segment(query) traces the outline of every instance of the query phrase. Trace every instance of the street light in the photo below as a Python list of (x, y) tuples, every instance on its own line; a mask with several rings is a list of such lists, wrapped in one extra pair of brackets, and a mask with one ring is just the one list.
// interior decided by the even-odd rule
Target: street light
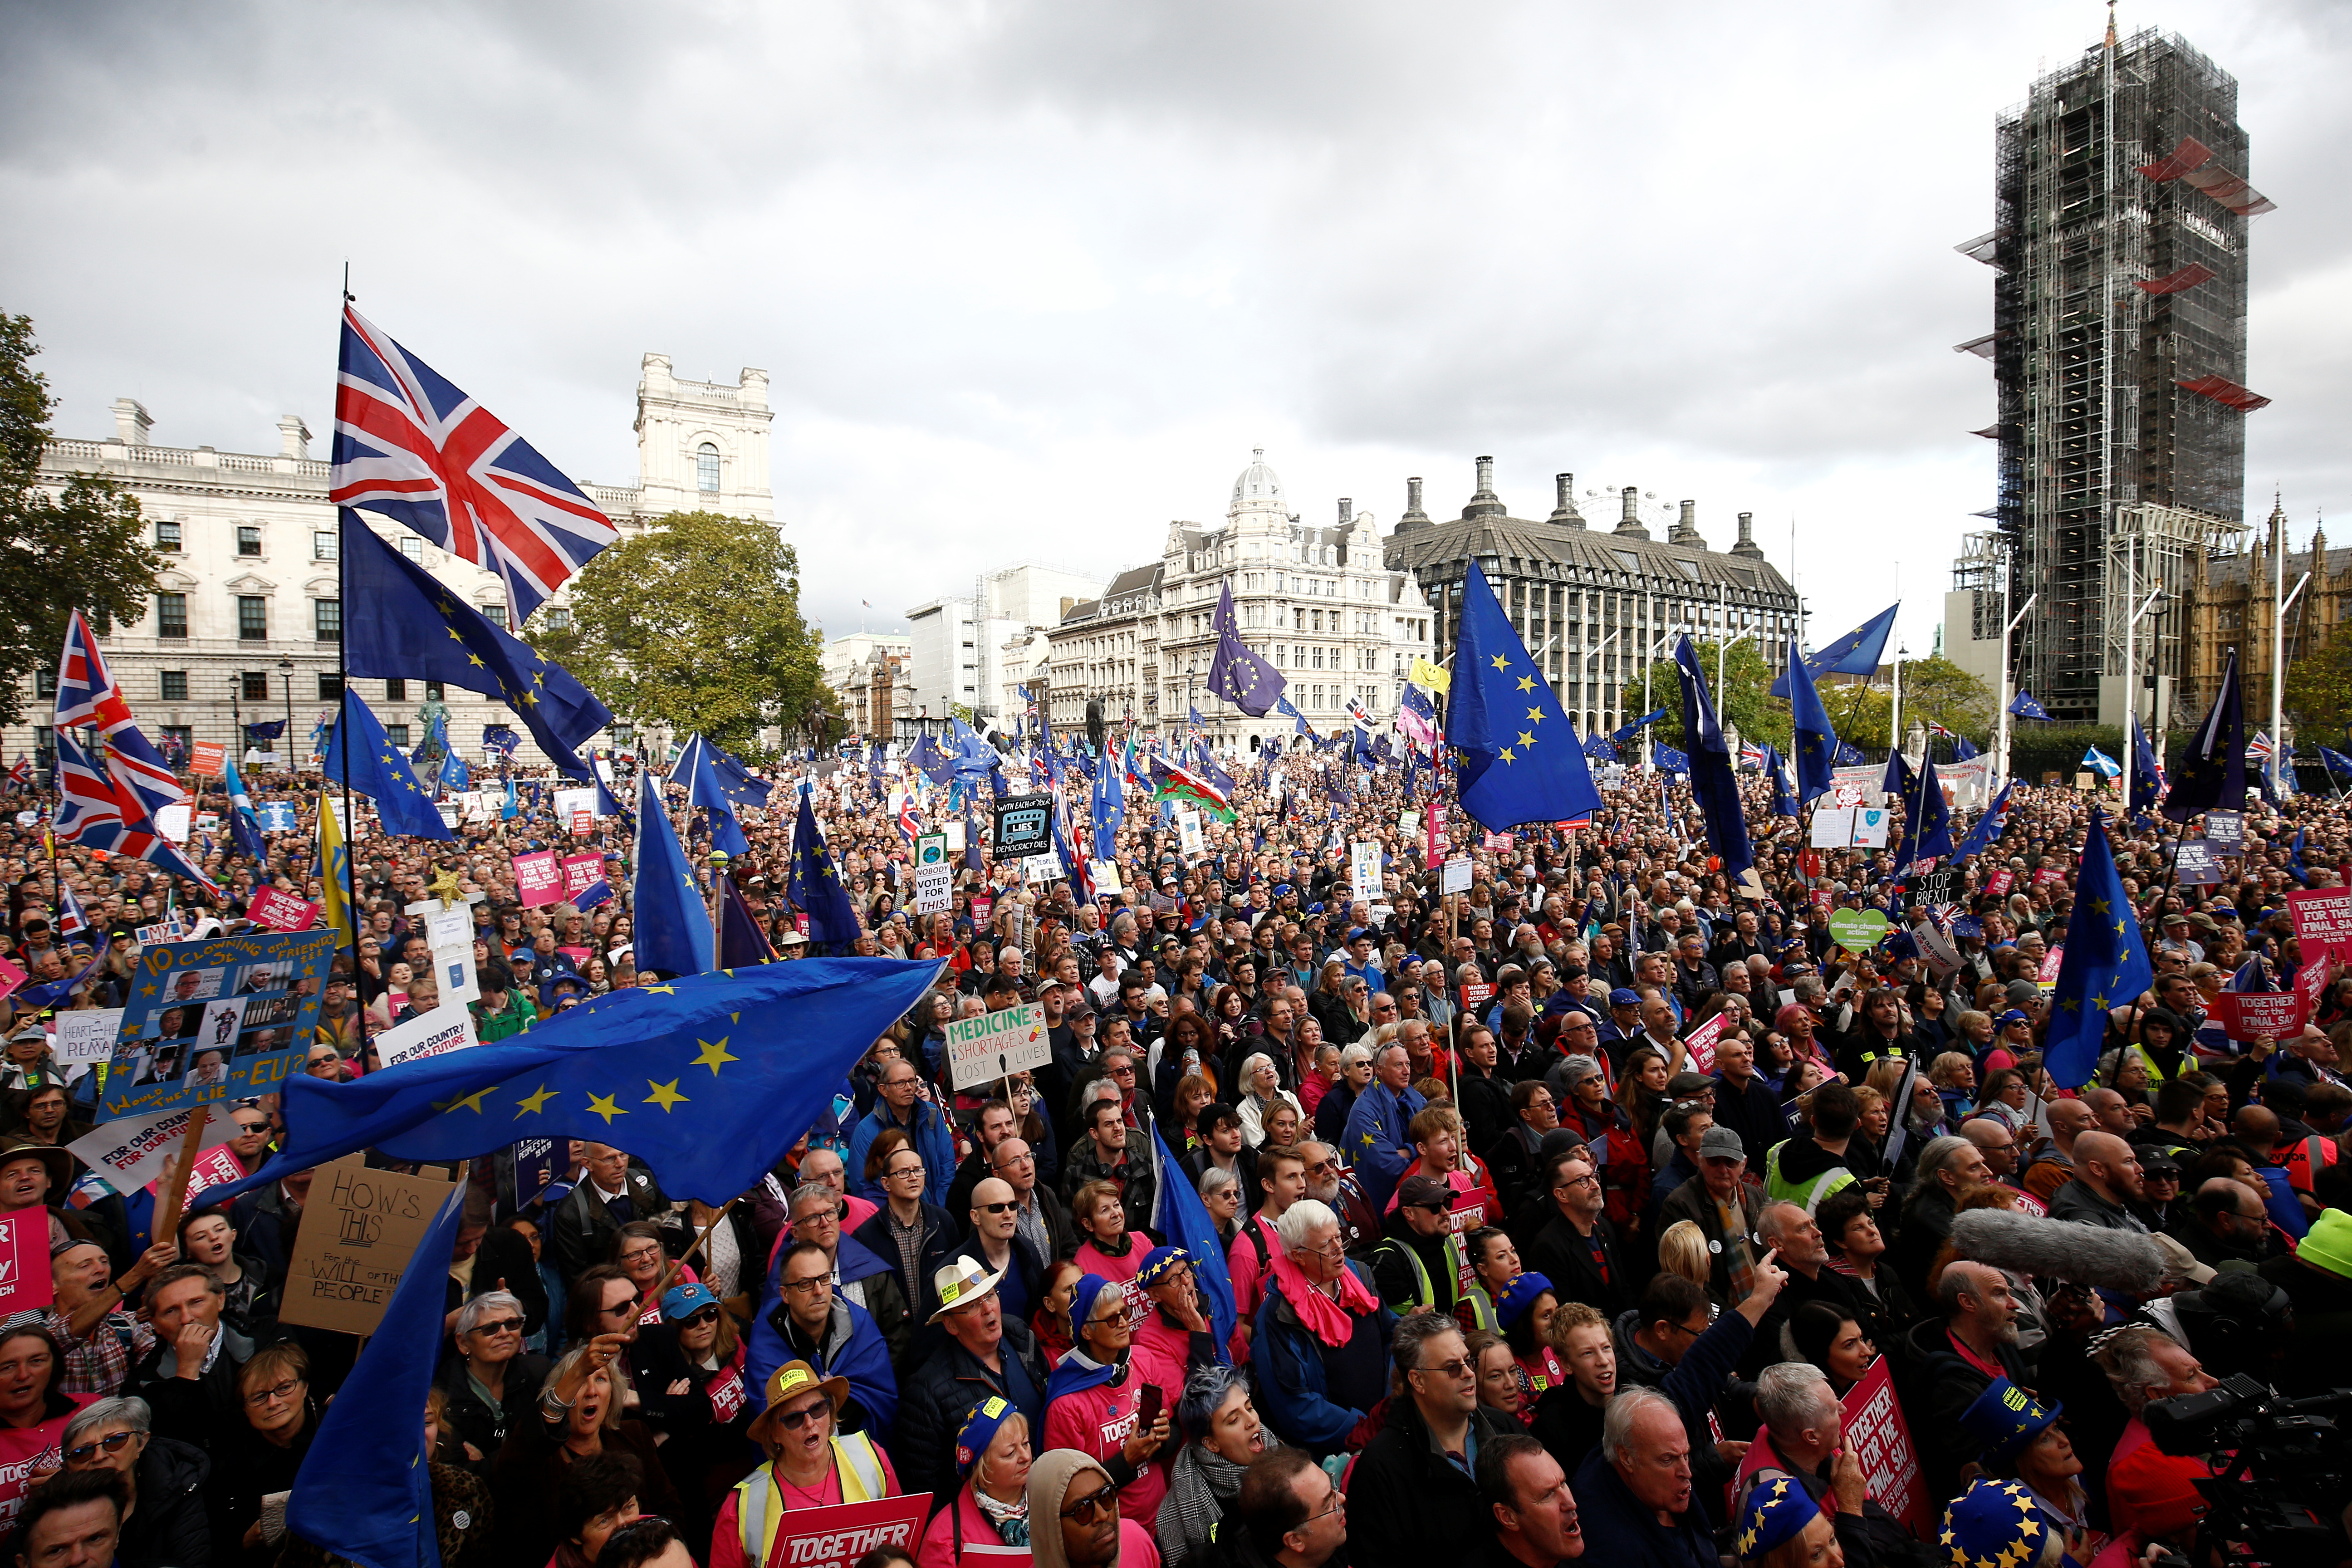
[(295, 771), (291, 763), (291, 753), (293, 725), (291, 700), (291, 677), (296, 666), (290, 657), (280, 658), (278, 665), (284, 683), (286, 728), (281, 738), (284, 748), (284, 763), (289, 774)]
[(232, 718), (233, 737), (228, 754), (240, 759), (244, 745), (245, 733), (242, 722), (240, 703), (242, 679), (240, 674), (233, 673), (228, 677), (231, 687)]

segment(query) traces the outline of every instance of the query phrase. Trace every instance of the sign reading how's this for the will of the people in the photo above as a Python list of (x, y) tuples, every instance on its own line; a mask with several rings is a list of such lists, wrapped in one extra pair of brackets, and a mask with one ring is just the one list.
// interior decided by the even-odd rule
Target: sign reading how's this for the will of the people
[(1026, 1004), (982, 1016), (954, 1020), (944, 1026), (951, 1086), (960, 1089), (1044, 1066), (1051, 1060), (1051, 1047), (1042, 1005)]
[(356, 1334), (373, 1333), (441, 1203), (450, 1195), (451, 1183), (432, 1177), (367, 1169), (362, 1156), (356, 1155), (317, 1168), (289, 1263), (280, 1315), (283, 1321)]
[(105, 1117), (273, 1092), (306, 1048), (317, 1022), (324, 980), (338, 939), (331, 930), (210, 940), (148, 948), (142, 952), (106, 1079), (102, 1110)]

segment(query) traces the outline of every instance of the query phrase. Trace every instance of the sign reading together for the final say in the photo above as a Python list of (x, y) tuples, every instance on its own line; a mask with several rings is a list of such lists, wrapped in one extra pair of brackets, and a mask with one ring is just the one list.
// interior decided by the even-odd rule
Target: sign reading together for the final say
[(105, 1081), (102, 1109), (105, 1117), (272, 1092), (306, 1049), (318, 1018), (324, 980), (338, 940), (331, 931), (217, 939), (151, 947), (142, 952)]

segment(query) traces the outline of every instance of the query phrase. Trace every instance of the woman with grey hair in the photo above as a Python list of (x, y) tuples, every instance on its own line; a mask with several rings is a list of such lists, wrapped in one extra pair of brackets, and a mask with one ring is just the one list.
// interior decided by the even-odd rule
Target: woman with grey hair
[(1277, 1105), (1286, 1103), (1305, 1121), (1305, 1112), (1295, 1094), (1281, 1087), (1279, 1071), (1272, 1057), (1265, 1053), (1254, 1053), (1245, 1059), (1241, 1069), (1237, 1108), (1244, 1142), (1254, 1150), (1266, 1142), (1265, 1123)]
[(1370, 1084), (1373, 1075), (1373, 1050), (1360, 1041), (1341, 1047), (1338, 1078), (1318, 1105), (1313, 1123), (1318, 1141), (1336, 1145), (1343, 1134), (1354, 1101)]
[(1247, 1467), (1274, 1445), (1253, 1405), (1246, 1371), (1213, 1363), (1192, 1371), (1176, 1406), (1176, 1421), (1186, 1440), (1172, 1467), (1169, 1489), (1155, 1520), (1163, 1568), (1180, 1568), (1206, 1552), (1224, 1506), (1238, 1494)]
[(116, 1550), (119, 1568), (157, 1568), (211, 1561), (211, 1535), (202, 1490), (211, 1472), (204, 1452), (190, 1444), (152, 1434), (152, 1411), (145, 1401), (131, 1396), (99, 1399), (79, 1410), (67, 1423), (58, 1444), (67, 1470), (110, 1470), (121, 1477), (131, 1491)]
[(1240, 1182), (1231, 1171), (1212, 1165), (1201, 1175), (1199, 1188), (1203, 1204), (1215, 1225), (1220, 1247), (1228, 1250), (1239, 1235), (1242, 1223), (1243, 1194)]
[[(489, 1290), (473, 1298), (459, 1310), (455, 1332), (456, 1352), (446, 1359), (436, 1379), (448, 1399), (444, 1426), (453, 1444), (452, 1461), (485, 1479), (513, 1423), (529, 1419), (550, 1370), (548, 1359), (522, 1349), (526, 1310), (518, 1297), (505, 1290)], [(454, 1451), (462, 1445), (462, 1458)]]

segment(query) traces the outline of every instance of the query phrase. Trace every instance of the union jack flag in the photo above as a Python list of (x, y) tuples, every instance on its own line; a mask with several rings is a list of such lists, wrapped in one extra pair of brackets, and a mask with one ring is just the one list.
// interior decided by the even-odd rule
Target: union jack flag
[(898, 816), (898, 828), (911, 848), (920, 831), (920, 824), (915, 795), (910, 792), (902, 797)]
[(1758, 743), (1743, 741), (1740, 747), (1739, 763), (1743, 767), (1750, 767), (1761, 771), (1767, 766), (1767, 758), (1763, 748)]
[(2267, 762), (2272, 754), (2273, 743), (2265, 732), (2257, 731), (2246, 745), (2244, 754), (2247, 760), (2258, 762)]
[(116, 781), (131, 788), (136, 816), (144, 817), (186, 798), (171, 763), (151, 744), (138, 728), (125, 697), (109, 669), (82, 614), (77, 609), (71, 614), (59, 663), (54, 722), (60, 736), (68, 727), (93, 726), (105, 739)]
[(20, 753), (18, 760), (9, 771), (6, 780), (12, 788), (21, 790), (29, 786), (33, 777), (33, 770), (29, 757)]
[(1926, 722), (1926, 729), (1928, 733), (1936, 737), (1948, 739), (1958, 739), (1956, 732), (1938, 722), (1930, 720)]
[(60, 793), (63, 798), (57, 818), (57, 836), (89, 847), (147, 861), (170, 873), (191, 879), (216, 900), (220, 889), (183, 850), (158, 832), (135, 787), (127, 787), (109, 776), (109, 769), (122, 770), (125, 759), (110, 742), (101, 742), (102, 758), (86, 753), (60, 731), (56, 737)]
[(425, 537), (438, 546), (499, 576), (506, 584), (510, 627), (522, 622), (582, 566), (619, 537), (609, 520), (568, 478), (466, 392), (452, 384), (345, 304), (343, 316), (330, 500), (338, 505), (373, 511)]

